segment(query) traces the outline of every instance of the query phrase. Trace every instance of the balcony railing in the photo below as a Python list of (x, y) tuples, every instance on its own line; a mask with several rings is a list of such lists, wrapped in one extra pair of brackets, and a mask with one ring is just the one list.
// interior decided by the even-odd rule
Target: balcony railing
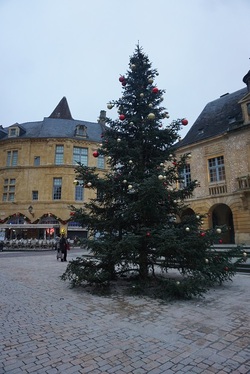
[(214, 185), (209, 187), (209, 195), (212, 196), (219, 195), (227, 193), (227, 186), (224, 182), (224, 184), (220, 184)]
[(237, 179), (238, 186), (238, 189), (241, 190), (250, 189), (250, 175), (245, 176), (239, 177)]

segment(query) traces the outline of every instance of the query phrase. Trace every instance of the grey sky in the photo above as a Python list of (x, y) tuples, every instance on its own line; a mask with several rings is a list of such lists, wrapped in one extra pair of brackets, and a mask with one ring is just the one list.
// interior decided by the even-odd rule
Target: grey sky
[[(185, 117), (189, 120), (189, 125), (181, 132), (183, 137), (208, 102), (227, 92), (233, 92), (243, 87), (242, 77), (250, 70), (249, 29), (250, 0), (80, 0), (0, 0), (0, 124), (5, 127), (17, 122), (25, 122), (39, 120), (49, 116), (63, 96), (67, 98), (73, 118), (96, 122), (101, 109), (106, 110), (107, 101), (120, 98), (123, 93), (118, 79), (128, 68), (129, 58), (133, 53), (138, 41), (159, 73), (156, 83), (158, 87), (166, 90), (163, 105), (169, 110), (170, 118), (166, 124), (174, 119)], [(113, 110), (106, 113), (114, 119), (117, 113)]]

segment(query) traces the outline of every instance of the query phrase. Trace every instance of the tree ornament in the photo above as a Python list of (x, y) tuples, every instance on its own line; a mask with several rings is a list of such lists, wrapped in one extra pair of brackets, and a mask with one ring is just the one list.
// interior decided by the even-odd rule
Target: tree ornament
[(119, 138), (117, 138), (117, 142), (121, 142), (121, 139)]
[(216, 231), (216, 233), (221, 234), (222, 230), (219, 228), (217, 228)]
[(200, 236), (204, 237), (205, 236), (205, 232), (202, 231), (200, 234)]
[(164, 163), (160, 163), (160, 166), (163, 167), (164, 165)]
[(91, 181), (90, 183), (89, 181), (87, 184), (87, 187), (91, 187), (92, 185)]
[(130, 165), (131, 164), (134, 162), (131, 160), (128, 161)]
[(188, 124), (188, 120), (184, 118), (184, 119), (181, 120), (182, 125), (186, 126)]
[(151, 84), (153, 83), (153, 78), (151, 76), (148, 80), (148, 83)]
[(128, 185), (128, 190), (130, 190), (134, 187), (132, 185)]
[(125, 115), (123, 114), (122, 113), (119, 117), (119, 119), (123, 121), (125, 119)]
[(147, 117), (149, 120), (154, 120), (155, 118), (155, 114), (153, 113), (149, 113)]
[(127, 180), (123, 180), (123, 183), (126, 184), (127, 182)]
[(247, 252), (244, 252), (242, 253), (243, 257), (247, 257)]
[(99, 156), (99, 152), (98, 151), (95, 151), (94, 150), (93, 155), (95, 158)]
[(134, 125), (134, 122), (131, 121), (129, 124), (130, 125)]
[(131, 64), (130, 66), (132, 70), (135, 70), (136, 69), (136, 65), (135, 64)]
[(206, 257), (205, 262), (206, 263), (207, 263), (208, 265), (209, 261)]
[(158, 93), (159, 89), (156, 87), (155, 86), (152, 90), (153, 93)]
[(189, 229), (191, 228), (187, 227), (186, 226), (185, 231), (189, 232), (191, 230)]
[(120, 75), (119, 80), (121, 83), (125, 81), (125, 77), (124, 76), (121, 76)]
[(151, 103), (147, 105), (149, 106), (148, 107), (152, 108), (153, 106), (153, 104)]
[(108, 105), (107, 103), (107, 108), (110, 109), (114, 108), (113, 107), (113, 105), (109, 103)]
[(226, 267), (224, 269), (227, 273), (229, 269), (230, 268)]
[(146, 237), (150, 237), (151, 235), (150, 231), (149, 233), (148, 231), (146, 234)]
[(164, 176), (163, 175), (159, 175), (158, 178), (159, 180), (163, 180), (164, 178)]
[(219, 244), (222, 244), (223, 243), (222, 239), (219, 239)]
[(179, 286), (180, 285), (180, 281), (176, 281), (176, 285)]
[(125, 80), (122, 82), (122, 86), (126, 86), (127, 82)]
[(144, 97), (144, 93), (140, 93), (140, 97), (143, 98)]

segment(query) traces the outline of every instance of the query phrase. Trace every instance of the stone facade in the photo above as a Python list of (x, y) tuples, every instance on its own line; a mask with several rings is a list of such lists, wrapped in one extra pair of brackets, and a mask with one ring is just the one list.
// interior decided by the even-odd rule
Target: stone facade
[[(241, 99), (237, 101), (233, 104), (229, 94), (225, 97), (222, 97), (223, 105), (220, 103), (219, 99), (209, 104), (199, 117), (192, 127), (187, 135), (187, 139), (183, 139), (177, 149), (176, 156), (190, 152), (191, 156), (188, 160), (190, 166), (191, 176), (192, 180), (196, 180), (200, 183), (195, 190), (192, 197), (188, 198), (189, 212), (205, 215), (204, 222), (204, 229), (208, 229), (218, 225), (226, 225), (229, 231), (222, 238), (222, 243), (250, 244), (250, 113), (249, 109), (250, 103), (250, 93), (244, 92)], [(219, 122), (217, 131), (210, 134), (209, 126), (215, 126), (217, 118)], [(213, 176), (212, 163), (223, 162), (221, 173), (220, 165), (215, 165)], [(200, 139), (194, 140), (199, 132), (206, 132), (206, 136), (200, 136)], [(228, 114), (234, 112), (235, 117)], [(238, 113), (234, 106), (238, 108)], [(221, 127), (224, 122), (224, 128)], [(227, 104), (231, 100), (230, 105)], [(211, 110), (210, 116), (209, 109)]]
[[(28, 227), (28, 232), (25, 233), (26, 237), (41, 237), (59, 235), (63, 230), (70, 238), (75, 235), (82, 236), (86, 235), (86, 230), (73, 222), (69, 206), (81, 207), (83, 202), (95, 197), (96, 192), (90, 188), (83, 187), (83, 199), (76, 200), (74, 180), (76, 176), (75, 171), (74, 150), (84, 149), (86, 154), (85, 158), (88, 166), (99, 167), (100, 176), (105, 169), (105, 159), (100, 167), (97, 158), (93, 156), (93, 152), (98, 149), (104, 125), (101, 121), (97, 123), (92, 123), (74, 120), (69, 114), (65, 119), (65, 98), (61, 109), (57, 107), (59, 111), (58, 119), (50, 116), (42, 121), (23, 124), (15, 124), (7, 128), (0, 128), (0, 193), (1, 197), (0, 212), (0, 229), (6, 230), (6, 235), (15, 237), (18, 231), (20, 238), (24, 235), (20, 227)], [(54, 195), (55, 178), (59, 180), (61, 184), (58, 197)], [(86, 130), (86, 134), (81, 132), (77, 133), (79, 126)], [(9, 231), (12, 227), (16, 227), (15, 233)], [(46, 126), (45, 135), (41, 133)]]

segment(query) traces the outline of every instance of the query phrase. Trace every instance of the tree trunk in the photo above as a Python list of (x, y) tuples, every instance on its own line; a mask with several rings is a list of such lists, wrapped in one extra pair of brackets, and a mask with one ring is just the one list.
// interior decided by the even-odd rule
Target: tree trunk
[(147, 249), (145, 245), (142, 245), (141, 250), (140, 248), (139, 259), (139, 269), (140, 277), (143, 279), (147, 278), (148, 274), (148, 268), (147, 253)]

